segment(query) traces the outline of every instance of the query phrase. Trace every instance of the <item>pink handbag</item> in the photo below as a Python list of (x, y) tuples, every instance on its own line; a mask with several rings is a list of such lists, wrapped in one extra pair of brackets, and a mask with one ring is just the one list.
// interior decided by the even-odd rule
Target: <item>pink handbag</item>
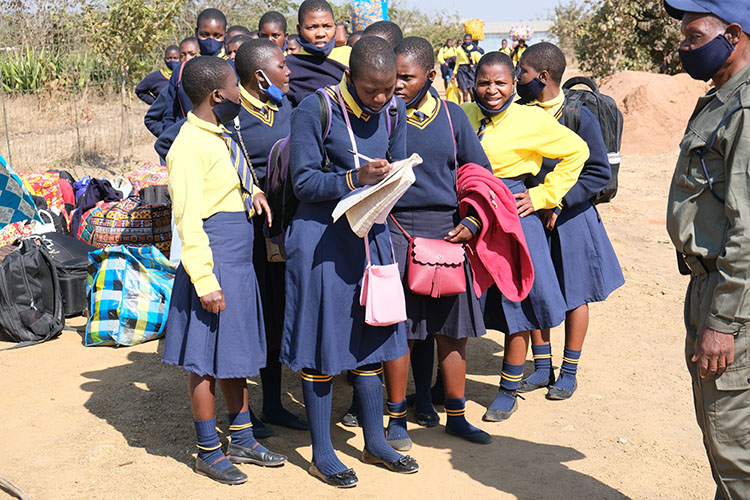
[(365, 306), (365, 322), (372, 326), (388, 326), (405, 321), (407, 317), (406, 312), (405, 297), (398, 267), (394, 257), (394, 263), (389, 265), (372, 265), (370, 255), (368, 234), (364, 239), (367, 261), (367, 266), (364, 273), (360, 297), (360, 305)]

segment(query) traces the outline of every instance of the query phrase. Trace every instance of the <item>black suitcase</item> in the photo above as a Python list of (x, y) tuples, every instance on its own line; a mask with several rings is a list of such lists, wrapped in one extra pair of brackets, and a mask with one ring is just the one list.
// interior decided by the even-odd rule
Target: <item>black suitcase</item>
[(56, 266), (63, 300), (63, 310), (65, 317), (70, 317), (88, 314), (88, 303), (86, 291), (86, 282), (88, 271), (88, 253), (99, 249), (70, 236), (55, 232), (32, 236), (41, 241), (47, 249)]

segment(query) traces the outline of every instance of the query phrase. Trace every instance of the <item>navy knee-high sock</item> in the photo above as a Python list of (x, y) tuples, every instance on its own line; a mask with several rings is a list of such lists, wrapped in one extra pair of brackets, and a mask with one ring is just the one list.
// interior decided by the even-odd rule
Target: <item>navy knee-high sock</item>
[(516, 400), (516, 396), (515, 392), (518, 388), (523, 375), (524, 364), (513, 365), (503, 361), (500, 388), (495, 400), (490, 407), (496, 410), (507, 411), (511, 410)]
[(210, 466), (220, 470), (226, 469), (232, 466), (231, 462), (226, 458), (222, 450), (216, 429), (216, 418), (202, 421), (194, 420), (197, 437), (198, 457), (204, 462)]
[(434, 337), (430, 336), (423, 341), (417, 341), (413, 344), (410, 357), (412, 370), (415, 386), (416, 398), (415, 405), (417, 413), (424, 414), (428, 414), (435, 413), (432, 402), (431, 386), (434, 361)]
[(528, 377), (524, 380), (529, 383), (536, 384), (544, 384), (550, 380), (552, 371), (552, 363), (551, 344), (543, 344), (539, 345), (532, 345), (532, 350), (535, 368), (535, 371)]
[(387, 407), (389, 416), (389, 420), (387, 430), (387, 439), (390, 441), (396, 441), (409, 438), (407, 430), (406, 415), (407, 417), (407, 406), (406, 399), (404, 399), (400, 402), (394, 403), (387, 401)]
[(253, 432), (253, 423), (252, 425), (249, 411), (232, 414), (228, 414), (230, 435), (231, 443), (247, 448), (257, 449), (260, 451), (267, 451), (255, 438)]
[(403, 456), (396, 451), (386, 442), (383, 424), (383, 395), (382, 382), (379, 376), (382, 372), (382, 366), (377, 364), (360, 367), (352, 372), (356, 375), (354, 382), (354, 388), (358, 395), (360, 410), (360, 419), (363, 430), (366, 449), (375, 456), (389, 463), (399, 459)]
[(330, 431), (330, 420), (332, 401), (332, 376), (320, 374), (317, 370), (303, 369), (301, 373), (303, 394), (307, 416), (309, 422), (313, 452), (313, 462), (322, 474), (331, 475), (346, 471), (347, 467), (338, 459), (332, 445)]

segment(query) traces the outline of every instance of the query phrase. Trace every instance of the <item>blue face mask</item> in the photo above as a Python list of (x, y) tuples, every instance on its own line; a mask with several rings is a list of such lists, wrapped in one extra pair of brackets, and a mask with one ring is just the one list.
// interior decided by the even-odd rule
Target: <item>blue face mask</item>
[(281, 105), (285, 94), (280, 88), (273, 84), (266, 74), (260, 69), (261, 74), (265, 80), (268, 88), (264, 88), (259, 84), (259, 88), (273, 103), (277, 105)]
[(214, 105), (213, 111), (220, 123), (228, 123), (234, 120), (239, 115), (241, 108), (241, 103), (232, 101), (223, 97), (222, 101)]
[(314, 43), (308, 41), (301, 35), (299, 35), (299, 43), (303, 49), (310, 54), (314, 56), (323, 57), (328, 57), (333, 49), (335, 48), (335, 37), (327, 43), (321, 48), (317, 47)]
[(179, 67), (180, 63), (181, 62), (172, 60), (170, 61), (165, 61), (166, 66), (167, 66), (170, 71), (174, 71), (175, 69)]
[(219, 41), (213, 38), (202, 39), (198, 38), (198, 43), (201, 55), (206, 56), (217, 56), (221, 51), (224, 46), (224, 41)]
[(692, 50), (684, 50), (680, 49), (678, 53), (684, 69), (693, 79), (707, 81), (711, 79), (721, 68), (725, 63), (734, 50), (734, 45), (723, 35), (719, 35), (715, 39), (696, 49)]
[(406, 107), (409, 108), (419, 103), (430, 89), (433, 83), (433, 80), (427, 79), (426, 83), (420, 90), (416, 97), (406, 103)]
[(472, 89), (473, 94), (475, 102), (482, 111), (486, 117), (493, 117), (505, 111), (513, 102), (515, 98), (515, 93), (511, 95), (507, 102), (500, 109), (496, 110), (492, 110), (482, 105), (478, 97), (476, 90)]
[(527, 83), (521, 83), (520, 80), (517, 84), (517, 93), (524, 101), (529, 102), (533, 101), (538, 98), (538, 97), (546, 86), (538, 77), (536, 77)]
[(355, 87), (351, 84), (347, 82), (347, 88), (350, 94), (353, 98), (361, 110), (370, 115), (378, 115), (382, 113), (389, 107), (389, 103), (387, 103), (377, 111), (371, 109), (364, 105), (357, 93)]

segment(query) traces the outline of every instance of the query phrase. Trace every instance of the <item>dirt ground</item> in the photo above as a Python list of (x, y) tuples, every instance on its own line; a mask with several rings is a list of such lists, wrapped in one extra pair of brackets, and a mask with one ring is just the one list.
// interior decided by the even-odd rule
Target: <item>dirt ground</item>
[[(492, 434), (495, 440), (487, 446), (473, 445), (445, 434), (442, 426), (425, 430), (411, 421), (409, 427), (415, 446), (410, 452), (422, 466), (415, 476), (401, 476), (359, 461), (363, 442), (361, 430), (336, 425), (331, 434), (343, 462), (355, 469), (361, 482), (354, 490), (338, 491), (307, 475), (311, 451), (308, 433), (277, 428), (277, 436), (264, 441), (265, 446), (289, 456), (289, 463), (278, 470), (243, 465), (251, 480), (243, 486), (225, 487), (193, 472), (194, 435), (183, 370), (160, 364), (161, 341), (128, 348), (87, 348), (82, 345), (83, 318), (71, 320), (60, 338), (40, 346), (0, 352), (0, 373), (3, 379), (0, 408), (0, 475), (24, 490), (33, 499), (91, 499), (264, 498), (331, 498), (376, 499), (397, 493), (401, 498), (638, 499), (704, 499), (713, 497), (713, 484), (693, 412), (689, 379), (683, 357), (682, 297), (688, 281), (677, 273), (674, 252), (665, 230), (665, 203), (678, 142), (665, 153), (635, 154), (637, 147), (627, 148), (620, 174), (620, 192), (613, 202), (599, 207), (628, 282), (604, 303), (591, 306), (591, 324), (579, 371), (579, 389), (570, 401), (548, 402), (542, 390), (527, 395), (514, 416), (505, 423), (483, 423), (480, 416), (495, 396), (502, 359), (502, 336), (494, 331), (468, 345), (467, 415), (470, 420)], [(298, 376), (285, 371), (286, 406), (301, 416), (304, 412)], [(335, 381), (333, 417), (337, 422), (349, 404), (351, 390), (342, 376)], [(562, 330), (553, 331), (553, 362), (557, 368), (562, 356)], [(257, 379), (251, 382), (251, 405), (259, 411), (260, 391)], [(150, 144), (135, 151), (143, 161), (155, 159)], [(224, 403), (218, 402), (218, 426), (227, 431)], [(446, 414), (438, 407), (443, 424)]]

